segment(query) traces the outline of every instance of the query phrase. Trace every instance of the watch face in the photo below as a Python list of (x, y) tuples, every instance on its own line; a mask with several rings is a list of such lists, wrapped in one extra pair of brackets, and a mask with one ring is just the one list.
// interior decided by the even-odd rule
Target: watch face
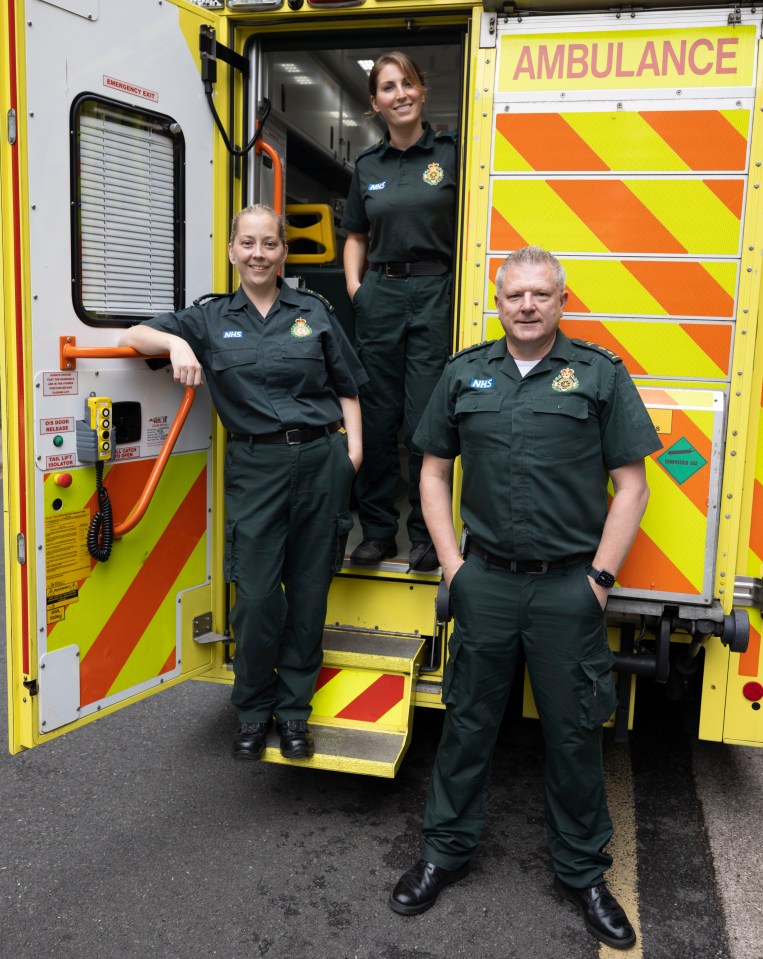
[(596, 574), (594, 581), (596, 583), (604, 588), (612, 588), (615, 582), (615, 576), (606, 570), (599, 570)]

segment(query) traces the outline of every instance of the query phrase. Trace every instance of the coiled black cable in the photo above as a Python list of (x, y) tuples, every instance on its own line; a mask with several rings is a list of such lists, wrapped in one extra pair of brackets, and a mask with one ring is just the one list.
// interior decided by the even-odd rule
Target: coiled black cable
[(263, 112), (253, 136), (249, 143), (243, 148), (234, 147), (223, 126), (215, 107), (213, 97), (213, 84), (207, 80), (205, 84), (205, 95), (216, 125), (220, 133), (227, 150), (234, 156), (243, 157), (253, 148), (262, 135), (266, 121), (271, 109), (271, 101), (267, 98), (262, 98)]
[(92, 518), (87, 535), (87, 547), (90, 554), (94, 559), (104, 562), (108, 560), (111, 552), (114, 536), (113, 514), (108, 491), (102, 484), (104, 465), (102, 461), (98, 461), (95, 466), (96, 472), (96, 486), (99, 508)]

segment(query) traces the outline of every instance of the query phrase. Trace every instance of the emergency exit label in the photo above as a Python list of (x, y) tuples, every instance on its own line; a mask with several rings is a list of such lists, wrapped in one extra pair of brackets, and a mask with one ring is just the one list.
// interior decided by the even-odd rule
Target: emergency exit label
[(683, 437), (656, 459), (679, 485), (683, 484), (688, 479), (707, 464), (706, 460), (692, 445), (689, 441)]

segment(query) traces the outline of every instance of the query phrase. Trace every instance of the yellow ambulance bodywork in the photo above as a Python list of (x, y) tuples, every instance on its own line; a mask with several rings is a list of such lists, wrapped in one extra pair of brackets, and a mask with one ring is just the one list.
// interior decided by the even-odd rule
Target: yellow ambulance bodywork
[[(4, 331), (2, 397), (10, 749), (29, 748), (190, 677), (230, 684), (229, 590), (222, 577), (224, 432), (203, 398), (141, 525), (116, 543), (110, 563), (92, 564), (82, 553), (83, 532), (95, 507), (93, 468), (51, 447), (60, 419), (73, 422), (81, 395), (98, 392), (122, 402), (140, 396), (150, 424), (179, 402), (165, 376), (124, 359), (60, 361), (59, 337), (105, 346), (117, 339), (113, 326), (84, 324), (71, 308), (68, 244), (49, 245), (65, 268), (47, 277), (41, 215), (69, 216), (68, 173), (59, 186), (61, 209), (44, 192), (43, 150), (69, 151), (69, 109), (96, 84), (98, 97), (172, 117), (185, 135), (188, 299), (233, 283), (225, 253), (230, 217), (265, 181), (259, 160), (231, 157), (204, 103), (202, 29), (218, 44), (211, 98), (234, 143), (251, 137), (263, 53), (292, 42), (331, 47), (337, 35), (405, 41), (407, 35), (452, 36), (459, 43), (461, 190), (453, 340), (456, 350), (502, 334), (494, 306), (495, 271), (510, 250), (531, 242), (555, 251), (567, 269), (570, 298), (563, 326), (568, 335), (597, 342), (621, 356), (640, 389), (665, 447), (646, 462), (652, 498), (636, 543), (610, 601), (611, 643), (623, 666), (620, 731), (633, 723), (635, 675), (686, 678), (703, 662), (700, 735), (706, 739), (762, 744), (763, 468), (763, 342), (759, 328), (761, 265), (760, 172), (763, 159), (759, 16), (743, 6), (738, 17), (722, 6), (653, 3), (626, 18), (598, 3), (530, 2), (526, 12), (489, 0), (367, 0), (351, 7), (168, 0), (157, 10), (145, 0), (119, 12), (80, 0), (31, 5), (11, 0), (0, 24), (4, 60), (0, 93), (15, 130), (0, 141)], [(332, 748), (301, 765), (394, 776), (408, 746), (414, 705), (441, 708), (440, 687), (450, 625), (436, 601), (440, 576), (410, 574), (400, 563), (365, 572), (345, 564), (329, 595), (324, 667), (313, 704), (313, 723)], [(162, 430), (145, 424), (134, 454), (106, 467), (120, 513), (129, 513), (157, 454)], [(69, 77), (67, 52), (52, 52), (54, 34), (73, 59), (101, 51), (104, 69), (71, 68), (71, 90), (43, 101), (40, 71)], [(120, 38), (141, 23), (140, 54), (118, 56)], [(454, 515), (458, 524), (459, 472), (454, 479)], [(274, 741), (264, 758), (282, 761)], [(535, 712), (527, 689), (524, 712)]]

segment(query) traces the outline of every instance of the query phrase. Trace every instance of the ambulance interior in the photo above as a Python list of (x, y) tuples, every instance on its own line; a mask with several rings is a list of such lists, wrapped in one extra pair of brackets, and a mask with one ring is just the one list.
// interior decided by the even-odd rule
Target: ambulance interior
[[(290, 236), (290, 251), (285, 274), (329, 299), (352, 342), (355, 324), (353, 307), (346, 292), (342, 261), (345, 233), (339, 226), (357, 155), (380, 139), (386, 129), (369, 108), (368, 75), (375, 59), (385, 50), (399, 50), (412, 56), (423, 70), (428, 86), (426, 117), (435, 130), (458, 130), (463, 92), (464, 33), (427, 31), (422, 35), (375, 33), (332, 38), (308, 36), (302, 42), (293, 36), (258, 39), (250, 50), (255, 88), (250, 102), (261, 105), (264, 97), (271, 102), (262, 137), (284, 158), (285, 205), (291, 229), (305, 225), (307, 233), (316, 217), (298, 212), (301, 205), (325, 204), (329, 207), (336, 255), (327, 260), (324, 245), (309, 238)], [(273, 202), (272, 164), (267, 156), (253, 156), (244, 172), (244, 194), (253, 202)], [(401, 479), (398, 486), (399, 532), (397, 539), (400, 561), (409, 554), (405, 522), (407, 511), (407, 451), (400, 437)], [(355, 525), (347, 547), (348, 555), (363, 536), (355, 513)]]

